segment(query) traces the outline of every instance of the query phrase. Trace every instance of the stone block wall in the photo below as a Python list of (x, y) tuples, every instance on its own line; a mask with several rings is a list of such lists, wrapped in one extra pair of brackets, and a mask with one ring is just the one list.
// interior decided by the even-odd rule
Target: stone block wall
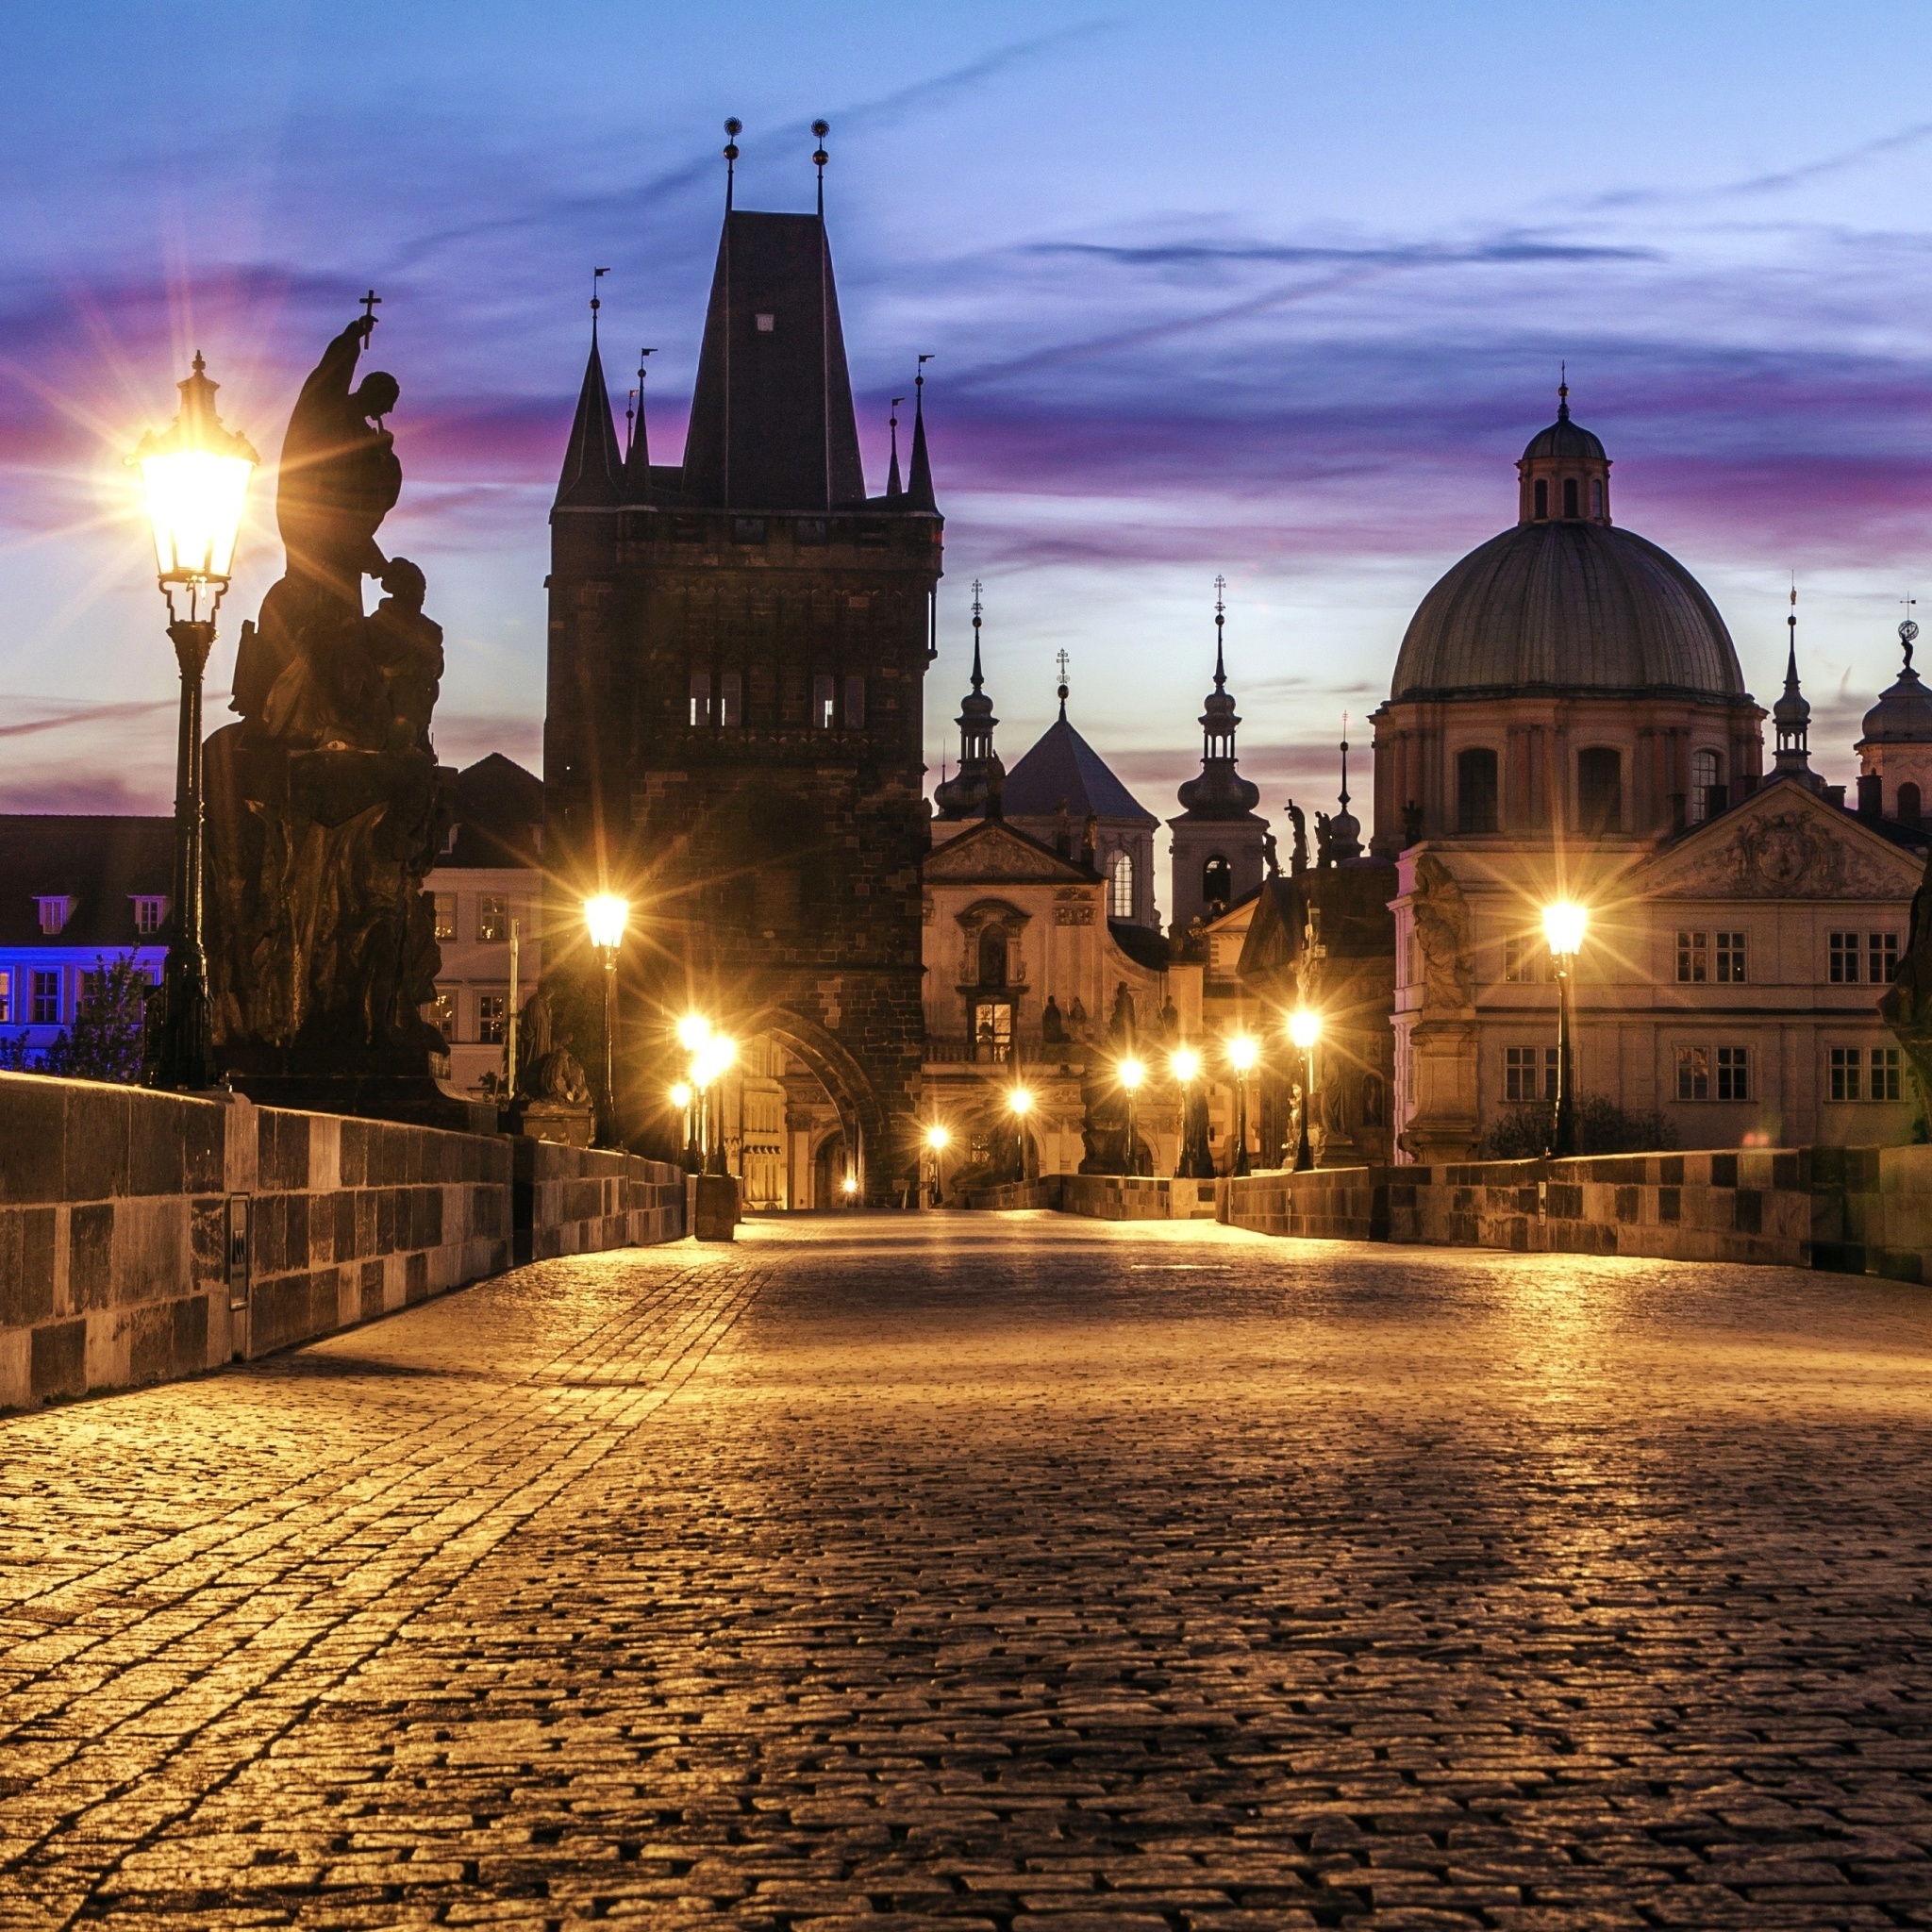
[(1065, 1211), (1108, 1220), (1216, 1218), (1218, 1183), (1162, 1177), (1129, 1177), (1108, 1175), (1068, 1175), (1058, 1177), (1062, 1194), (1058, 1206)]
[(614, 1152), (576, 1148), (518, 1137), (514, 1144), (515, 1259), (520, 1262), (678, 1239), (687, 1229), (687, 1177), (680, 1167)]

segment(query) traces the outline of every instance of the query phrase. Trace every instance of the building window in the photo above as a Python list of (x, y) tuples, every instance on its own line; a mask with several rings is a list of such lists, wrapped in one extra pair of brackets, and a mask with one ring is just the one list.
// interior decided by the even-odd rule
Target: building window
[(1857, 983), (1859, 979), (1860, 936), (1857, 933), (1832, 932), (1829, 936), (1829, 983)]
[(1008, 982), (1008, 959), (1007, 934), (999, 927), (990, 926), (982, 930), (978, 943), (977, 983), (983, 987), (1003, 988)]
[(1111, 860), (1108, 868), (1111, 884), (1110, 917), (1119, 920), (1132, 920), (1135, 915), (1135, 887), (1133, 859), (1129, 853), (1120, 851)]
[(1232, 901), (1232, 870), (1230, 861), (1222, 854), (1209, 856), (1203, 867), (1202, 894), (1205, 905), (1224, 909)]
[(1720, 1101), (1744, 1101), (1750, 1099), (1749, 1081), (1749, 1048), (1742, 1046), (1719, 1046), (1715, 1051), (1717, 1090), (1716, 1096)]
[(457, 1030), (457, 994), (455, 989), (439, 986), (429, 1011), (430, 1020), (447, 1042), (455, 1041)]
[(1574, 520), (1579, 514), (1579, 491), (1577, 478), (1570, 477), (1563, 480), (1564, 517)]
[(1012, 1008), (1008, 1002), (980, 1002), (974, 1008), (973, 1020), (974, 1058), (984, 1063), (1006, 1064), (1011, 1058)]
[(1680, 929), (1676, 935), (1676, 980), (1680, 983), (1701, 983), (1707, 981), (1708, 958), (1707, 936), (1705, 932)]
[(719, 724), (726, 728), (737, 728), (742, 725), (742, 689), (741, 674), (734, 672), (727, 672), (721, 675), (719, 681)]
[(458, 900), (454, 893), (437, 893), (435, 897), (435, 936), (438, 941), (455, 940), (458, 932)]
[(1743, 984), (1747, 979), (1745, 936), (1742, 931), (1721, 931), (1716, 934), (1716, 978), (1720, 984)]
[(862, 675), (848, 675), (844, 681), (844, 724), (847, 729), (862, 729), (865, 724), (865, 681)]
[(1868, 979), (1874, 984), (1889, 983), (1897, 976), (1899, 961), (1898, 935), (1892, 932), (1868, 934)]
[(57, 935), (63, 931), (72, 912), (74, 901), (70, 895), (42, 896), (37, 899), (40, 930), (45, 935)]
[(478, 1040), (481, 1044), (501, 1044), (506, 1038), (507, 1009), (507, 994), (486, 992), (479, 995), (479, 1022)]
[(694, 727), (709, 726), (712, 723), (711, 680), (708, 672), (691, 672), (689, 682), (689, 724)]
[(1591, 484), (1591, 515), (1596, 518), (1601, 518), (1604, 512), (1603, 482), (1601, 478), (1593, 478)]
[(1707, 1046), (1679, 1046), (1675, 1050), (1676, 1076), (1676, 1096), (1679, 1101), (1703, 1101), (1710, 1098), (1710, 1051)]
[(476, 937), (479, 941), (506, 941), (509, 935), (509, 916), (508, 900), (500, 895), (483, 895), (478, 902)]
[(1521, 1104), (1556, 1098), (1558, 1051), (1554, 1047), (1518, 1045), (1505, 1048), (1505, 1098)]
[(1458, 753), (1457, 762), (1457, 808), (1458, 830), (1463, 833), (1486, 833), (1497, 830), (1498, 760), (1494, 749), (1471, 747)]
[(1921, 789), (1915, 784), (1907, 783), (1899, 786), (1896, 802), (1896, 815), (1899, 821), (1908, 824), (1916, 825), (1922, 823)]
[(1545, 520), (1548, 515), (1548, 484), (1546, 479), (1539, 478), (1534, 485), (1534, 517), (1538, 520)]
[(1832, 1101), (1857, 1101), (1861, 1093), (1860, 1049), (1835, 1047), (1829, 1050), (1829, 1094)]
[(1871, 1048), (1869, 1096), (1873, 1101), (1897, 1101), (1902, 1098), (1900, 1048), (1895, 1047)]
[(829, 675), (816, 675), (813, 680), (813, 723), (818, 729), (831, 729), (835, 723), (835, 681)]
[(49, 971), (36, 970), (31, 973), (31, 995), (32, 1024), (39, 1025), (59, 1024), (60, 1020), (60, 975), (58, 970)]
[(11, 1024), (13, 1019), (12, 1007), (12, 973), (8, 970), (0, 970), (0, 1024)]
[(1723, 790), (1723, 762), (1720, 753), (1707, 749), (1695, 752), (1690, 760), (1690, 790), (1686, 808), (1687, 823), (1701, 824), (1724, 809), (1724, 795)]
[(1616, 833), (1622, 830), (1621, 790), (1621, 752), (1611, 747), (1589, 747), (1579, 751), (1577, 768), (1578, 827), (1588, 834)]
[(1543, 943), (1529, 936), (1507, 937), (1504, 943), (1504, 979), (1512, 983), (1532, 983), (1551, 980), (1554, 976), (1549, 953)]
[(133, 900), (135, 928), (139, 935), (151, 935), (159, 931), (166, 919), (169, 902), (165, 895), (134, 895)]

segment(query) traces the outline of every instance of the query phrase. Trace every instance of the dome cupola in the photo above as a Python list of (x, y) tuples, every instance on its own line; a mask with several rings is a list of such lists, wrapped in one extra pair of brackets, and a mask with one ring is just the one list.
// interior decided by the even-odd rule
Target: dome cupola
[(1919, 631), (1916, 623), (1908, 618), (1899, 625), (1898, 633), (1905, 661), (1897, 680), (1882, 693), (1878, 702), (1863, 718), (1861, 743), (1918, 744), (1932, 746), (1932, 696), (1912, 666), (1913, 645)]
[(1519, 461), (1519, 523), (1544, 523), (1554, 520), (1583, 521), (1602, 525), (1609, 525), (1609, 460), (1599, 439), (1570, 418), (1567, 380), (1559, 384), (1559, 407), (1557, 421), (1531, 439)]

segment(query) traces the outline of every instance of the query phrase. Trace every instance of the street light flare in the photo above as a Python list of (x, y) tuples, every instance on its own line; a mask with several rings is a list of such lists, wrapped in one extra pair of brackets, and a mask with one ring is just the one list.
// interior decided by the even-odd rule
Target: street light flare
[(1239, 1036), (1227, 1043), (1227, 1057), (1231, 1065), (1240, 1073), (1244, 1074), (1252, 1070), (1257, 1063), (1259, 1051), (1258, 1044), (1252, 1037)]
[(676, 1036), (680, 1044), (687, 1052), (697, 1053), (712, 1034), (709, 1021), (699, 1014), (688, 1014), (677, 1022)]
[(949, 1144), (951, 1137), (948, 1129), (943, 1124), (936, 1124), (927, 1128), (925, 1138), (928, 1147), (936, 1152), (941, 1151)]
[(613, 894), (603, 893), (586, 899), (583, 904), (584, 916), (591, 943), (601, 951), (612, 951), (621, 945), (628, 924), (629, 905), (625, 899)]
[(1190, 1083), (1198, 1076), (1201, 1067), (1200, 1055), (1192, 1049), (1183, 1048), (1175, 1051), (1171, 1058), (1171, 1068), (1174, 1077), (1184, 1085)]
[(691, 1086), (684, 1082), (677, 1082), (669, 1089), (669, 1098), (673, 1107), (681, 1109), (688, 1109), (691, 1104), (694, 1093)]
[(1008, 1096), (1008, 1107), (1015, 1115), (1024, 1116), (1029, 1112), (1033, 1103), (1033, 1097), (1029, 1090), (1023, 1087), (1015, 1087)]
[(1580, 951), (1588, 923), (1587, 909), (1577, 903), (1566, 900), (1553, 903), (1544, 908), (1542, 919), (1545, 937), (1551, 955), (1559, 958), (1573, 957)]
[(1321, 1016), (1311, 1009), (1302, 1008), (1291, 1015), (1288, 1030), (1292, 1043), (1303, 1052), (1308, 1051), (1318, 1041), (1322, 1028)]
[(1117, 1076), (1123, 1088), (1131, 1093), (1137, 1090), (1144, 1077), (1144, 1066), (1137, 1059), (1129, 1058), (1117, 1063)]

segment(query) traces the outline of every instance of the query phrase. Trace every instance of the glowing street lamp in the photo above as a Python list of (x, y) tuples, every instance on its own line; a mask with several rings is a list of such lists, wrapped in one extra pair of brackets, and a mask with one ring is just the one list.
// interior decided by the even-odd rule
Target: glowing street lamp
[(683, 1134), (686, 1168), (688, 1172), (694, 1172), (692, 1135), (692, 1119), (693, 1089), (688, 1081), (679, 1081), (670, 1088), (668, 1096), (673, 1107), (680, 1110), (683, 1117)]
[(1309, 1171), (1314, 1167), (1308, 1129), (1313, 1101), (1313, 1051), (1322, 1033), (1321, 1016), (1311, 1009), (1300, 1008), (1291, 1016), (1288, 1028), (1291, 1040), (1301, 1055), (1303, 1078), (1297, 1145), (1293, 1167), (1296, 1172)]
[(617, 1134), (614, 1074), (614, 1044), (617, 964), (629, 916), (628, 902), (615, 894), (600, 893), (583, 901), (583, 912), (590, 940), (603, 965), (605, 979), (604, 1005), (604, 1116), (600, 1137), (605, 1145), (616, 1145)]
[(1237, 1118), (1235, 1152), (1229, 1168), (1230, 1175), (1247, 1175), (1251, 1171), (1247, 1143), (1248, 1136), (1248, 1077), (1258, 1059), (1258, 1043), (1250, 1037), (1241, 1034), (1229, 1041), (1226, 1049), (1227, 1058), (1236, 1074), (1237, 1091)]
[(1545, 908), (1543, 914), (1544, 934), (1558, 983), (1559, 993), (1557, 1087), (1549, 1146), (1552, 1158), (1572, 1158), (1578, 1152), (1572, 1041), (1571, 978), (1574, 958), (1580, 952), (1588, 924), (1587, 908), (1572, 901), (1557, 901)]
[[(941, 1202), (941, 1157), (952, 1138), (946, 1125), (935, 1123), (927, 1128), (924, 1138), (928, 1157), (929, 1172), (927, 1205), (938, 1208)], [(846, 1187), (848, 1194), (856, 1191), (854, 1182), (849, 1176)]]
[(1130, 1176), (1139, 1174), (1139, 1158), (1136, 1124), (1136, 1103), (1138, 1091), (1144, 1078), (1145, 1069), (1139, 1059), (1129, 1057), (1117, 1062), (1116, 1076), (1127, 1098), (1126, 1122), (1126, 1172)]
[(216, 611), (228, 586), (250, 480), (259, 458), (248, 441), (222, 426), (212, 401), (219, 386), (208, 378), (198, 352), (190, 377), (177, 384), (181, 398), (177, 415), (166, 432), (145, 434), (128, 462), (139, 471), (181, 684), (177, 749), (173, 932), (164, 970), (161, 1034), (152, 1077), (157, 1086), (192, 1091), (215, 1084), (211, 1018), (203, 940), (203, 867), (202, 678), (216, 635)]
[(1175, 1175), (1179, 1178), (1211, 1178), (1212, 1159), (1208, 1148), (1205, 1102), (1198, 1119), (1199, 1134), (1193, 1133), (1195, 1100), (1191, 1088), (1202, 1073), (1202, 1058), (1197, 1051), (1182, 1046), (1170, 1055), (1170, 1068), (1178, 1089), (1177, 1150)]
[(728, 1173), (725, 1158), (724, 1137), (713, 1096), (715, 1087), (737, 1059), (737, 1043), (727, 1037), (709, 1032), (693, 1058), (691, 1080), (703, 1095), (708, 1150), (704, 1171), (720, 1176)]
[(686, 1015), (677, 1022), (676, 1036), (681, 1046), (689, 1053), (696, 1054), (710, 1037), (712, 1029), (709, 1021), (703, 1016), (694, 1013)]

